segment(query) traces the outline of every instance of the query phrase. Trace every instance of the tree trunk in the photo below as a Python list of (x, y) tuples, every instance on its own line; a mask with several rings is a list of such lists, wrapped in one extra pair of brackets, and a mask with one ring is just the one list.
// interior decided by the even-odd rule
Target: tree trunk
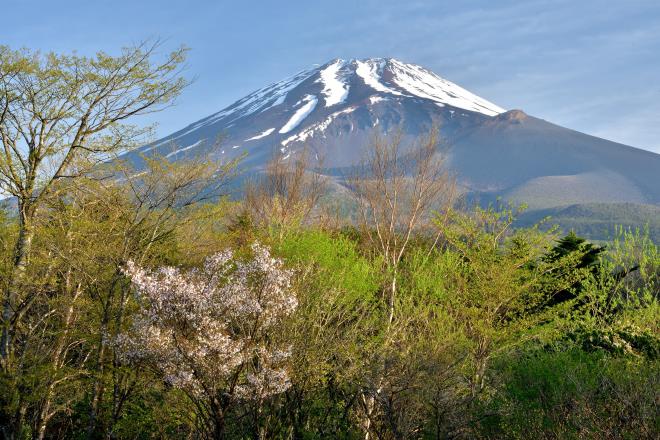
[(43, 404), (38, 415), (36, 424), (38, 432), (37, 433), (37, 440), (43, 440), (45, 437), (47, 425), (50, 418), (50, 411), (52, 399), (54, 389), (54, 385), (52, 382), (48, 387), (46, 393)]
[(97, 428), (97, 419), (103, 392), (103, 378), (105, 367), (104, 363), (105, 351), (107, 344), (107, 338), (109, 315), (108, 317), (109, 311), (106, 310), (101, 324), (99, 345), (97, 357), (97, 368), (89, 411), (89, 421), (87, 431), (87, 438), (92, 439)]
[[(372, 395), (367, 395), (363, 392), (361, 396), (363, 402), (365, 413), (364, 418), (361, 422), (365, 440), (371, 440), (371, 431), (372, 419), (376, 410), (376, 397)], [(395, 265), (390, 285), (389, 292), (387, 299), (388, 314), (386, 330), (389, 336), (395, 313), (395, 301), (397, 290), (397, 278), (398, 272)], [(376, 391), (376, 395), (380, 394), (382, 390), (385, 378), (384, 373), (378, 376)]]
[(9, 372), (11, 366), (13, 329), (16, 323), (12, 322), (15, 317), (18, 299), (18, 295), (20, 284), (24, 276), (32, 243), (34, 233), (32, 227), (33, 207), (19, 202), (19, 234), (14, 248), (13, 259), (13, 263), (2, 306), (2, 334), (0, 337), (0, 358), (3, 370)]
[(372, 414), (375, 408), (375, 398), (372, 396), (366, 395), (363, 393), (361, 397), (363, 401), (364, 408), (365, 414), (362, 421), (361, 420), (362, 429), (364, 432), (364, 440), (371, 440), (371, 420)]
[(488, 349), (489, 343), (481, 339), (479, 343), (478, 351), (475, 355), (475, 371), (472, 378), (471, 389), (472, 398), (475, 398), (483, 389), (485, 385), (485, 379), (486, 371), (489, 359)]
[(216, 414), (214, 424), (214, 431), (213, 436), (214, 440), (224, 440), (225, 436), (225, 420), (223, 411)]
[[(14, 329), (16, 328), (16, 316), (18, 304), (20, 285), (24, 277), (33, 238), (32, 222), (33, 212), (32, 206), (19, 202), (19, 234), (13, 252), (13, 262), (2, 305), (2, 316), (0, 342), (0, 368), (7, 378), (16, 383), (18, 378), (13, 370), (13, 359), (14, 355), (13, 346)], [(27, 408), (19, 392), (17, 408), (15, 412), (5, 415), (8, 421), (7, 425), (3, 429), (5, 437), (9, 439), (15, 439), (19, 437), (22, 431), (24, 418)]]
[[(70, 329), (74, 319), (74, 305), (82, 290), (79, 284), (78, 285), (67, 309), (64, 322), (64, 327), (57, 341), (53, 355), (53, 363), (54, 373), (60, 370), (64, 363), (62, 358)], [(36, 425), (38, 430), (37, 439), (44, 440), (48, 421), (52, 417), (51, 409), (55, 386), (55, 377), (53, 377), (46, 391), (43, 403), (38, 416)], [(67, 290), (70, 290), (70, 279), (66, 280)]]
[(397, 286), (397, 273), (395, 269), (392, 279), (390, 289), (390, 294), (388, 300), (388, 328), (392, 324), (394, 316), (395, 299)]
[(23, 424), (27, 410), (27, 403), (21, 398), (12, 424), (13, 426), (13, 438), (17, 440), (21, 438), (21, 434), (23, 433)]

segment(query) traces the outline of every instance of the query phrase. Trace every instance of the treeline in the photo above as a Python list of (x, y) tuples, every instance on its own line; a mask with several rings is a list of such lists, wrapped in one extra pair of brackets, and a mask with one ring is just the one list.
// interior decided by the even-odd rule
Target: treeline
[(240, 202), (221, 196), (237, 169), (237, 163), (217, 163), (203, 156), (172, 164), (160, 157), (145, 158), (140, 170), (108, 159), (144, 134), (122, 124), (126, 119), (168, 103), (185, 84), (177, 74), (184, 52), (176, 52), (160, 63), (153, 63), (154, 46), (125, 49), (121, 57), (44, 57), (3, 49), (0, 53), (2, 83), (0, 172), (3, 189), (17, 200), (17, 210), (8, 209), (0, 230), (0, 252), (3, 307), (0, 388), (0, 434), (5, 438), (362, 438), (366, 439), (459, 438), (657, 438), (660, 431), (658, 412), (660, 255), (655, 244), (642, 234), (624, 231), (604, 248), (573, 235), (563, 236), (536, 228), (513, 229), (516, 212), (510, 208), (456, 209), (457, 191), (442, 162), (435, 130), (414, 145), (403, 145), (396, 136), (365, 145), (365, 161), (344, 182), (354, 204), (348, 219), (324, 198), (326, 180), (311, 170), (306, 151), (288, 162), (276, 157), (260, 178), (249, 183)]
[(572, 231), (581, 236), (600, 241), (609, 241), (618, 235), (617, 229), (621, 227), (634, 230), (638, 228), (646, 234), (656, 243), (660, 242), (660, 207), (653, 205), (643, 205), (631, 203), (592, 203), (524, 212), (515, 223), (520, 226), (531, 226), (540, 222), (547, 217), (546, 225), (551, 224), (560, 224), (563, 230)]

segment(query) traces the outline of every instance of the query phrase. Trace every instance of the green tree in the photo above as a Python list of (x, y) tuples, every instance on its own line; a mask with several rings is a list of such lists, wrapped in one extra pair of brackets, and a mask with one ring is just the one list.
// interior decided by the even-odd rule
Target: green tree
[(100, 52), (92, 58), (75, 55), (43, 54), (26, 50), (14, 50), (0, 46), (0, 189), (16, 198), (18, 205), (18, 236), (14, 247), (12, 268), (2, 300), (2, 334), (0, 340), (0, 361), (2, 369), (6, 371), (12, 368), (13, 334), (18, 323), (29, 309), (31, 298), (20, 298), (20, 285), (28, 260), (34, 235), (34, 219), (44, 200), (56, 190), (58, 181), (84, 176), (96, 164), (142, 140), (145, 131), (124, 123), (132, 117), (161, 109), (172, 101), (188, 83), (179, 75), (186, 49), (176, 50), (158, 62), (154, 56), (159, 44), (143, 44), (123, 49), (119, 57)]

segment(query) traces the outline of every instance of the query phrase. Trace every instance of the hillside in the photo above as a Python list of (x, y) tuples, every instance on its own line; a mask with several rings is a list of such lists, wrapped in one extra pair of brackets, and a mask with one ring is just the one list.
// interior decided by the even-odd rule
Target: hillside
[(521, 226), (530, 226), (548, 218), (543, 224), (547, 227), (557, 224), (566, 232), (573, 230), (577, 234), (594, 240), (607, 241), (615, 237), (617, 227), (634, 230), (638, 228), (641, 232), (648, 228), (650, 238), (656, 243), (660, 243), (660, 207), (653, 205), (645, 205), (630, 203), (587, 203), (547, 209), (532, 210), (521, 215), (517, 224)]

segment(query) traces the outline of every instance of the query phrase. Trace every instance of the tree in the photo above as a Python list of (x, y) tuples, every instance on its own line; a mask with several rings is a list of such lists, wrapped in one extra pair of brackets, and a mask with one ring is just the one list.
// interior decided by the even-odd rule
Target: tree
[(434, 209), (444, 213), (450, 208), (454, 197), (454, 184), (449, 174), (444, 167), (444, 158), (438, 144), (439, 131), (433, 128), (428, 135), (403, 151), (401, 134), (396, 135), (390, 140), (374, 137), (366, 153), (366, 157), (358, 168), (358, 172), (349, 179), (357, 201), (360, 224), (365, 234), (382, 259), (385, 270), (390, 278), (390, 283), (386, 299), (389, 323), (393, 321), (397, 287), (397, 270), (414, 232), (420, 229), (421, 225), (430, 219), (430, 211)]
[[(428, 135), (415, 144), (403, 148), (401, 133), (388, 140), (376, 136), (367, 150), (365, 158), (349, 181), (357, 202), (360, 227), (382, 263), (382, 272), (387, 282), (383, 289), (386, 315), (384, 344), (393, 344), (391, 327), (394, 320), (398, 289), (397, 285), (401, 263), (414, 234), (430, 224), (432, 209), (447, 214), (452, 206), (455, 188), (453, 180), (444, 167), (444, 157), (438, 145), (439, 131), (434, 127)], [(365, 439), (369, 440), (375, 407), (384, 391), (385, 377), (379, 373), (366, 387), (366, 392), (362, 396)], [(436, 247), (439, 235), (429, 245), (429, 253)]]
[(154, 61), (159, 41), (125, 48), (119, 56), (113, 56), (100, 52), (93, 57), (73, 55), (43, 54), (26, 50), (15, 51), (3, 46), (0, 52), (0, 190), (16, 198), (18, 205), (18, 234), (14, 248), (12, 268), (3, 296), (0, 347), (0, 363), (4, 372), (12, 369), (13, 333), (18, 323), (29, 309), (32, 298), (20, 298), (19, 291), (34, 238), (34, 220), (45, 199), (55, 192), (58, 182), (85, 176), (96, 164), (141, 141), (147, 132), (124, 123), (132, 117), (159, 110), (168, 105), (188, 83), (180, 74), (186, 51), (183, 47), (171, 53), (161, 61)]
[(580, 278), (575, 281), (567, 288), (553, 294), (549, 306), (573, 299), (578, 296), (583, 288), (582, 283), (585, 278), (596, 275), (599, 270), (601, 256), (605, 250), (605, 247), (597, 246), (576, 235), (573, 230), (564, 237), (558, 240), (556, 245), (548, 254), (545, 259), (548, 262), (558, 262), (563, 259), (578, 258), (574, 265), (574, 269), (583, 271)]
[[(123, 329), (134, 305), (129, 286), (119, 268), (130, 259), (145, 264), (156, 264), (169, 261), (176, 250), (175, 238), (186, 225), (199, 219), (205, 209), (197, 204), (209, 197), (217, 197), (234, 164), (213, 162), (204, 156), (183, 162), (169, 163), (165, 158), (148, 158), (140, 173), (128, 168), (113, 166), (124, 178), (98, 179), (83, 177), (58, 183), (56, 194), (46, 199), (35, 220), (35, 236), (30, 262), (21, 285), (22, 295), (33, 298), (30, 311), (15, 328), (14, 368), (2, 377), (6, 379), (0, 403), (0, 426), (30, 429), (39, 437), (53, 435), (68, 424), (72, 406), (89, 396), (88, 433), (96, 435), (103, 429), (109, 436), (125, 412), (125, 406), (146, 378), (138, 371), (122, 368), (112, 345), (117, 333)], [(195, 247), (193, 234), (187, 234), (185, 242)]]
[(126, 360), (147, 362), (162, 373), (164, 380), (172, 386), (182, 389), (195, 404), (202, 424), (202, 433), (213, 438), (224, 438), (227, 413), (232, 405), (241, 400), (260, 402), (287, 389), (291, 385), (284, 363), (290, 355), (287, 348), (276, 345), (276, 329), (284, 319), (294, 312), (298, 303), (290, 288), (292, 272), (283, 267), (283, 261), (271, 257), (267, 248), (255, 243), (252, 247), (253, 258), (246, 260), (236, 259), (233, 252), (228, 250), (209, 257), (201, 269), (185, 271), (171, 267), (163, 267), (154, 272), (147, 271), (129, 261), (126, 271), (142, 300), (143, 308), (134, 321), (133, 332), (122, 335), (118, 342)]
[(245, 193), (245, 203), (246, 211), (258, 225), (275, 229), (281, 238), (286, 229), (299, 226), (309, 219), (310, 215), (318, 203), (325, 190), (325, 183), (321, 175), (313, 170), (308, 149), (303, 149), (293, 160), (287, 160), (279, 153), (268, 163), (261, 178), (247, 185)]

